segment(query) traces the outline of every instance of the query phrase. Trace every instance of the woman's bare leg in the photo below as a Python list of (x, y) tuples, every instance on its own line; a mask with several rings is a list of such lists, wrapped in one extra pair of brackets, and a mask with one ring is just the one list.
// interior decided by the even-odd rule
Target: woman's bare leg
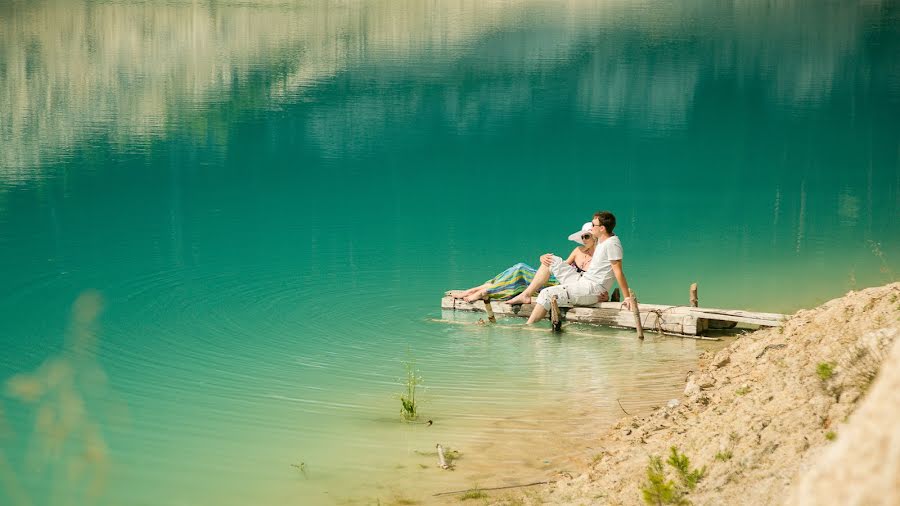
[(531, 304), (532, 302), (531, 298), (542, 286), (548, 282), (551, 276), (551, 272), (547, 266), (541, 264), (535, 275), (534, 279), (524, 291), (515, 297), (507, 301), (508, 304)]
[(463, 299), (479, 291), (487, 290), (491, 285), (487, 283), (461, 291), (451, 291), (450, 296), (457, 299)]
[(483, 285), (482, 287), (478, 287), (475, 291), (468, 294), (463, 298), (466, 302), (473, 302), (478, 300), (482, 300), (487, 294), (487, 290), (490, 285)]

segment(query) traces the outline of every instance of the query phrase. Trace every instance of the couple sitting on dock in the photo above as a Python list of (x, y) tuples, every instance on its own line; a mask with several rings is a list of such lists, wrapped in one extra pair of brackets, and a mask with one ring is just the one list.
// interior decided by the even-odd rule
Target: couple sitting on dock
[(559, 305), (565, 307), (581, 305), (591, 305), (609, 300), (609, 291), (615, 278), (625, 298), (622, 305), (631, 308), (632, 299), (622, 267), (623, 249), (618, 237), (613, 234), (616, 223), (615, 215), (607, 211), (601, 211), (594, 214), (591, 222), (585, 223), (581, 231), (570, 235), (569, 239), (579, 243), (566, 260), (551, 253), (540, 256), (540, 267), (535, 269), (524, 263), (516, 264), (482, 285), (451, 294), (455, 298), (462, 298), (470, 302), (487, 297), (493, 299), (505, 299), (508, 304), (531, 304), (534, 293), (538, 293), (535, 306), (527, 323), (531, 324), (543, 318), (549, 310), (552, 297), (556, 296)]

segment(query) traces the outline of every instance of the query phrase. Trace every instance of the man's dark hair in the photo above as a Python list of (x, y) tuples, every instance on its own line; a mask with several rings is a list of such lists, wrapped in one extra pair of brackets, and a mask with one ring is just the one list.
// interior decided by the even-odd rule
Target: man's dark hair
[(616, 225), (616, 218), (611, 212), (607, 211), (599, 211), (593, 215), (598, 219), (600, 225), (603, 226), (608, 234), (613, 234), (613, 231)]

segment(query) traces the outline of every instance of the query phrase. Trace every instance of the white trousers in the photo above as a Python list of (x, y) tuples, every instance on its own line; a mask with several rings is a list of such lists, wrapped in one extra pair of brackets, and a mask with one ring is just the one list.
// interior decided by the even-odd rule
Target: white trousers
[(592, 283), (582, 278), (582, 274), (573, 267), (565, 262), (558, 256), (554, 256), (550, 268), (551, 272), (561, 284), (543, 289), (537, 296), (536, 303), (542, 305), (549, 312), (551, 299), (555, 294), (559, 307), (571, 307), (579, 305), (592, 305), (597, 303), (598, 292), (599, 288)]

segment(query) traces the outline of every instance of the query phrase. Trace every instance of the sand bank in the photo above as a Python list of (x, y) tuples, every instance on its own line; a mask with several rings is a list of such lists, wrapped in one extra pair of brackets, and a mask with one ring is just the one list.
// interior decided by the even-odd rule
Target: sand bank
[[(584, 443), (597, 451), (580, 475), (559, 476), (555, 485), (491, 498), (493, 504), (644, 504), (642, 489), (648, 482), (649, 456), (661, 456), (666, 481), (671, 479), (675, 493), (696, 504), (900, 504), (900, 426), (897, 421), (900, 410), (900, 342), (895, 339), (900, 331), (900, 282), (847, 294), (815, 308), (798, 312), (782, 327), (751, 332), (716, 354), (702, 353), (696, 372), (687, 376), (684, 394), (676, 401), (647, 415), (623, 418), (597, 440)], [(671, 465), (665, 464), (673, 445), (690, 458), (692, 468), (706, 467), (705, 475), (690, 492), (682, 485)]]

